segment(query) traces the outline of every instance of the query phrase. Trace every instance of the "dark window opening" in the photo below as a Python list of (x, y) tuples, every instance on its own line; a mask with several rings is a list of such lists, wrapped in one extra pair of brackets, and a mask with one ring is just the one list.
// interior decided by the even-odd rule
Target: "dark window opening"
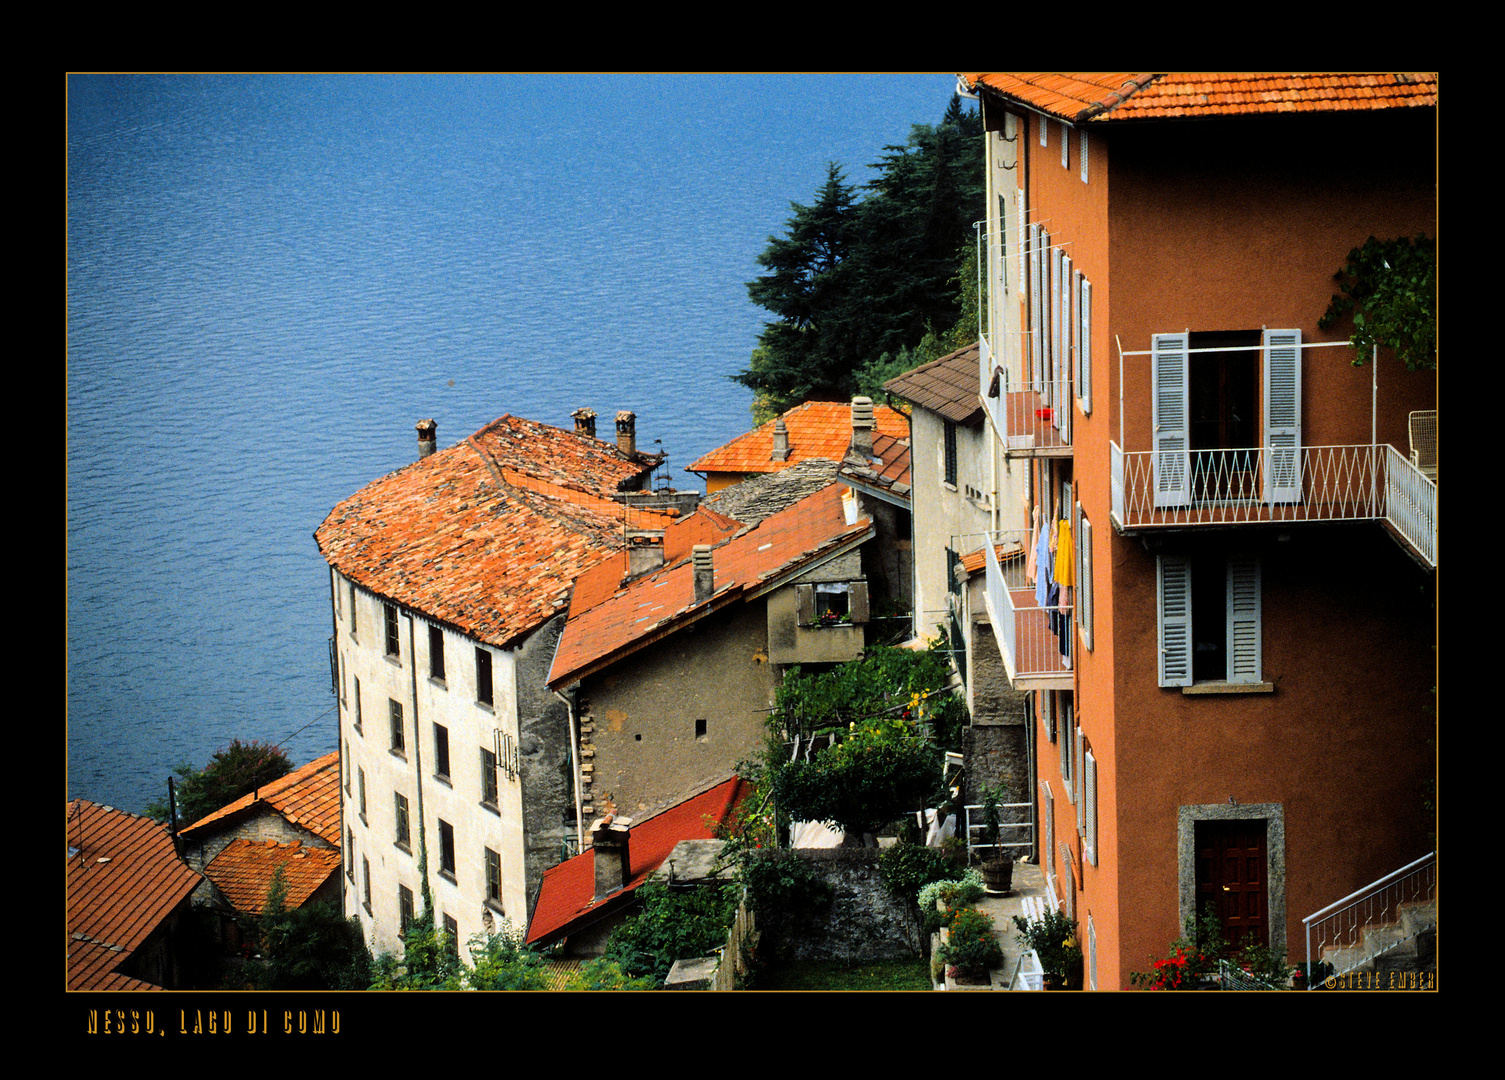
[(405, 753), (405, 742), (402, 704), (393, 699), (389, 699), (389, 708), (391, 732), (391, 740), (390, 749), (399, 753)]
[(436, 626), (429, 626), (430, 677), (441, 681), (445, 679), (444, 636), (443, 630)]
[(497, 761), (496, 756), (490, 749), (480, 749), (482, 790), (482, 803), (494, 805), (498, 803)]
[(1227, 600), (1226, 563), (1222, 558), (1202, 556), (1191, 559), (1192, 600), (1193, 682), (1222, 681), (1227, 678)]
[(1193, 498), (1200, 500), (1229, 498), (1254, 491), (1251, 475), (1258, 464), (1260, 440), (1256, 425), (1259, 387), (1261, 334), (1258, 330), (1235, 332), (1197, 332), (1189, 335), (1189, 349), (1248, 347), (1246, 351), (1193, 354), (1189, 357), (1189, 435), (1193, 466)]
[(448, 778), (450, 774), (449, 739), (447, 727), (435, 724), (434, 729), (435, 753), (435, 769), (438, 776)]
[(476, 648), (476, 659), (477, 700), (488, 705), (493, 705), (492, 664), (491, 654), (486, 649)]
[(441, 819), (438, 824), (440, 840), (440, 871), (454, 876), (456, 863), (453, 826)]
[(407, 934), (415, 918), (414, 899), (412, 891), (405, 886), (399, 886), (399, 900), (401, 924), (401, 934)]
[(698, 718), (695, 722), (695, 734), (696, 738), (704, 738), (707, 734), (707, 720), (703, 718)]
[(957, 438), (956, 425), (950, 421), (945, 421), (944, 428), (945, 482), (955, 488), (957, 481), (958, 473), (957, 456)]
[(390, 604), (384, 604), (385, 637), (385, 649), (387, 656), (400, 657), (400, 641), (398, 631), (398, 621), (396, 607)]

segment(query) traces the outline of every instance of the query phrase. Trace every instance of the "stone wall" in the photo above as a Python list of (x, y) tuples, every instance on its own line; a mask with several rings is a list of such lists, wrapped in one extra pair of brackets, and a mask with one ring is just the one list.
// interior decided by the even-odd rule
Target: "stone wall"
[(797, 853), (819, 870), (835, 891), (833, 901), (826, 910), (795, 913), (758, 911), (757, 921), (761, 936), (760, 947), (776, 957), (805, 960), (880, 960), (903, 959), (922, 955), (918, 929), (912, 911), (885, 889), (878, 867), (878, 848), (839, 848), (835, 849), (797, 849)]

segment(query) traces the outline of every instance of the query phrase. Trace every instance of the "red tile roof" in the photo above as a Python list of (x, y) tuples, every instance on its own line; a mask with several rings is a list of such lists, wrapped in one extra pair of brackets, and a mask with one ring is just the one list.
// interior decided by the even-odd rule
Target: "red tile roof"
[(980, 399), (979, 366), (979, 345), (972, 344), (894, 378), (884, 384), (884, 391), (955, 423), (974, 427), (981, 426), (984, 414)]
[(1437, 81), (1435, 73), (1114, 73), (969, 73), (962, 76), (970, 85), (1071, 123), (1270, 113), (1351, 111), (1436, 105)]
[(610, 497), (639, 483), (659, 459), (640, 455), (625, 459), (614, 444), (515, 417), (504, 416), (465, 440), (376, 481), (336, 506), (314, 535), (323, 555), (341, 574), (383, 597), (414, 608), (481, 641), (506, 648), (566, 606), (574, 581), (586, 570), (623, 549), (623, 528), (663, 528), (673, 515), (625, 508)]
[(752, 790), (745, 780), (733, 777), (682, 803), (629, 826), (629, 853), (632, 877), (622, 890), (598, 901), (595, 896), (594, 850), (588, 850), (545, 872), (527, 938), (530, 943), (561, 937), (600, 916), (606, 907), (612, 906), (641, 886), (682, 840), (714, 839), (717, 827), (728, 822), (740, 802)]
[(558, 645), (549, 680), (554, 689), (566, 686), (738, 598), (750, 598), (768, 584), (872, 536), (872, 522), (862, 518), (852, 525), (846, 524), (842, 502), (843, 486), (834, 484), (743, 531), (713, 550), (714, 593), (709, 600), (695, 603), (693, 566), (687, 559), (638, 578), (591, 607), (583, 607), (584, 598), (573, 606)]
[(882, 433), (874, 435), (872, 457), (868, 465), (855, 465), (850, 458), (842, 464), (839, 474), (842, 480), (854, 486), (886, 492), (907, 504), (912, 486), (911, 450), (907, 432), (902, 440)]
[[(811, 458), (840, 461), (851, 442), (852, 427), (849, 403), (810, 401), (795, 407), (782, 415), (788, 431), (790, 450), (789, 458), (783, 462), (771, 460), (775, 421), (770, 421), (697, 459), (685, 468), (696, 473), (756, 473), (777, 471), (795, 462)], [(879, 434), (905, 441), (908, 437), (907, 417), (887, 406), (875, 405), (875, 448)]]
[(179, 858), (167, 827), (147, 818), (81, 800), (67, 803), (66, 929), (67, 989), (151, 989), (148, 984), (114, 972), (189, 895), (202, 879)]
[(339, 751), (334, 751), (311, 762), (210, 814), (179, 832), (183, 837), (191, 837), (195, 834), (216, 831), (254, 807), (264, 806), (337, 848), (340, 844), (340, 770)]
[(289, 909), (301, 907), (341, 866), (341, 852), (335, 848), (306, 847), (299, 842), (254, 841), (241, 837), (231, 842), (206, 867), (204, 873), (221, 891), (237, 911), (257, 915), (262, 913), (276, 871), (281, 867), (287, 888), (286, 905)]

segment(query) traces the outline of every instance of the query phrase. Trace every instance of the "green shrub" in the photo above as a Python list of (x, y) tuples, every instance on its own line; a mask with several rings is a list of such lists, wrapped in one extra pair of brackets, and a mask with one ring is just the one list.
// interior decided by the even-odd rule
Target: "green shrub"
[(917, 903), (919, 890), (929, 883), (948, 879), (954, 876), (955, 866), (940, 850), (901, 841), (883, 850), (879, 856), (879, 867), (885, 886), (892, 895)]
[(1002, 951), (994, 932), (994, 919), (970, 906), (952, 911), (947, 921), (948, 936), (937, 954), (942, 963), (955, 969), (956, 974), (963, 977), (976, 978), (1002, 963)]

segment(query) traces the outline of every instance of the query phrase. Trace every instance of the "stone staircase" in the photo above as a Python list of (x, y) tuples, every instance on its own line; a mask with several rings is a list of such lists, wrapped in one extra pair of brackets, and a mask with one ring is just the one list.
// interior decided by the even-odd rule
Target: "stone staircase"
[(1319, 958), (1331, 967), (1334, 977), (1342, 980), (1341, 985), (1380, 988), (1435, 988), (1437, 909), (1435, 900), (1424, 902), (1410, 902), (1397, 905), (1397, 920), (1364, 926), (1355, 943), (1345, 947), (1326, 947)]

